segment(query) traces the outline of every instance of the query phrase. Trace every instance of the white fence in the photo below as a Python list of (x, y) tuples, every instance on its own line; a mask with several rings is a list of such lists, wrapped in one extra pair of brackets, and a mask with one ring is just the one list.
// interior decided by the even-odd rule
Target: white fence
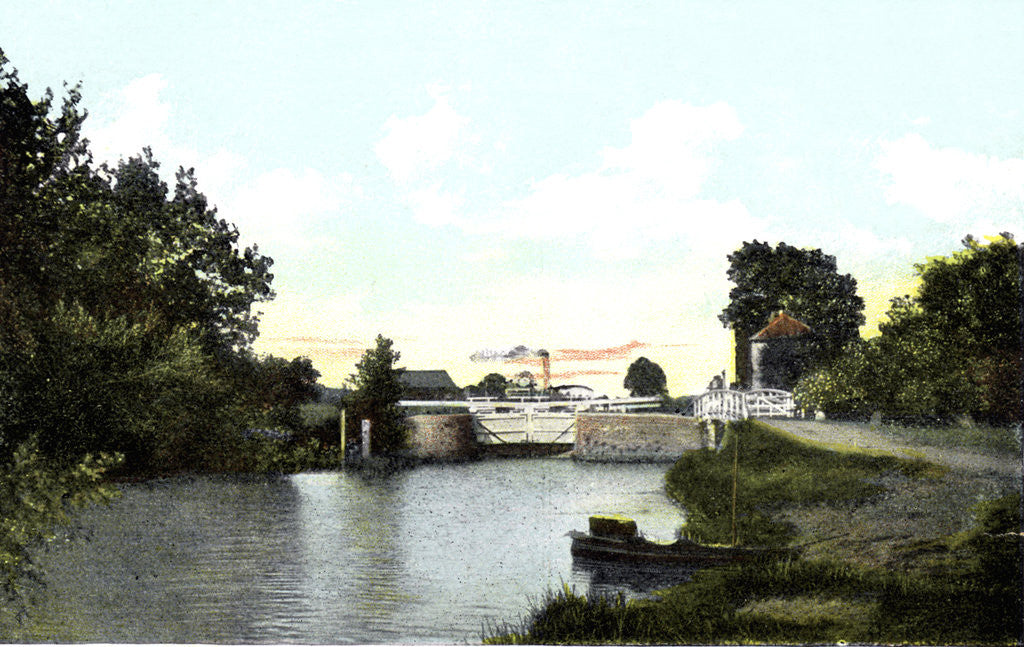
[(742, 391), (723, 389), (714, 389), (703, 392), (694, 402), (694, 417), (730, 420), (738, 420), (750, 417), (794, 417), (796, 409), (791, 392), (775, 389), (760, 389), (748, 391)]

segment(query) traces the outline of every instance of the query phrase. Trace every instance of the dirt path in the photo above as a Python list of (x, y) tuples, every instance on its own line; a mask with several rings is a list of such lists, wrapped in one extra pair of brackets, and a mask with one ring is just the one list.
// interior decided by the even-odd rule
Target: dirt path
[(914, 560), (913, 552), (905, 550), (920, 542), (945, 536), (967, 529), (973, 522), (971, 507), (978, 502), (1021, 490), (1022, 460), (974, 451), (904, 442), (873, 430), (866, 424), (794, 420), (768, 420), (768, 424), (808, 439), (872, 449), (879, 449), (910, 458), (921, 457), (951, 469), (941, 478), (911, 479), (898, 474), (886, 474), (879, 483), (887, 489), (885, 493), (869, 500), (850, 504), (787, 507), (779, 515), (796, 526), (800, 533), (799, 543), (829, 537), (838, 537), (808, 546), (805, 553), (809, 557), (832, 557), (866, 564), (902, 568)]
[(922, 457), (932, 462), (955, 469), (973, 472), (993, 472), (1004, 475), (1022, 475), (1021, 457), (996, 456), (970, 450), (904, 442), (878, 432), (865, 423), (854, 423), (789, 419), (774, 419), (765, 422), (781, 429), (811, 440), (832, 443), (838, 443), (866, 449), (881, 449), (906, 458)]

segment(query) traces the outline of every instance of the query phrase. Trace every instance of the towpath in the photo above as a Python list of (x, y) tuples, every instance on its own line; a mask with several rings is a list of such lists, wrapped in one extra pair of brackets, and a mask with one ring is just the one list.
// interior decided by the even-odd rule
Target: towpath
[(966, 448), (948, 447), (919, 443), (883, 433), (864, 423), (851, 423), (835, 421), (817, 421), (793, 419), (773, 419), (765, 421), (781, 429), (810, 440), (848, 445), (860, 448), (884, 450), (899, 456), (910, 458), (922, 457), (929, 461), (955, 469), (976, 472), (995, 472), (1002, 475), (1022, 475), (1022, 460), (1020, 456), (1015, 457)]
[(949, 468), (949, 472), (938, 478), (912, 479), (896, 473), (882, 475), (877, 482), (885, 488), (884, 494), (856, 502), (825, 505), (792, 505), (778, 512), (782, 518), (796, 526), (800, 535), (798, 543), (826, 538), (836, 538), (807, 546), (805, 554), (810, 557), (838, 558), (871, 565), (904, 568), (915, 560), (913, 547), (923, 540), (935, 539), (967, 529), (973, 522), (972, 506), (980, 501), (995, 498), (1021, 489), (1022, 460), (1011, 453), (925, 444), (876, 429), (865, 423), (772, 419), (764, 422), (811, 440), (890, 452), (895, 455), (911, 458), (919, 457)]

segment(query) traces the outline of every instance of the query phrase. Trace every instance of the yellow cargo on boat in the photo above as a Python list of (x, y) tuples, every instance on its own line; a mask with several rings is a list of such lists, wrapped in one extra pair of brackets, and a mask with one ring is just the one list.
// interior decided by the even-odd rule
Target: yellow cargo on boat
[(594, 515), (589, 517), (589, 530), (592, 535), (597, 536), (616, 538), (631, 537), (637, 536), (637, 525), (634, 519), (618, 515)]

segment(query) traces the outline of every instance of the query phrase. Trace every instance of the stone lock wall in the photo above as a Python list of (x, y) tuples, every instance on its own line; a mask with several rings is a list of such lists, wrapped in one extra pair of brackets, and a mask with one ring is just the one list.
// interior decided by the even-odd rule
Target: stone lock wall
[(475, 457), (480, 452), (475, 440), (472, 415), (468, 414), (449, 414), (445, 415), (414, 415), (407, 418), (410, 429), (409, 440), (410, 452), (417, 458), (432, 460), (457, 460)]
[(577, 418), (576, 443), (573, 455), (581, 460), (610, 461), (667, 462), (677, 460), (683, 452), (708, 447), (709, 438), (701, 428), (698, 419), (666, 414), (580, 413)]
[[(696, 419), (667, 414), (579, 413), (576, 418), (576, 441), (571, 453), (573, 457), (582, 460), (618, 462), (671, 462), (677, 460), (683, 452), (708, 447), (709, 438)], [(411, 456), (428, 460), (462, 460), (480, 457), (485, 454), (475, 441), (473, 417), (469, 414), (448, 414), (444, 415), (414, 415), (407, 418), (410, 429), (409, 443)]]

